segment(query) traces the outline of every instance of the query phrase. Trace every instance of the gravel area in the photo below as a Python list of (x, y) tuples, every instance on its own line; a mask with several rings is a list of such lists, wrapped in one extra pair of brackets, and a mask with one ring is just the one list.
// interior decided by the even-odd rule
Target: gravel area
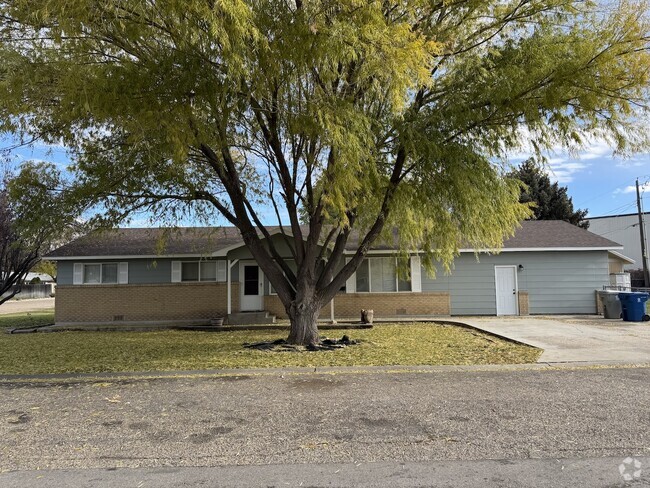
[(509, 459), (634, 455), (646, 455), (650, 452), (649, 369), (645, 368), (614, 369), (490, 371), (484, 372), (291, 374), (222, 376), (174, 379), (130, 380), (117, 382), (11, 383), (0, 383), (0, 471), (53, 468), (85, 468), (234, 465), (250, 464), (452, 460), (457, 459)]

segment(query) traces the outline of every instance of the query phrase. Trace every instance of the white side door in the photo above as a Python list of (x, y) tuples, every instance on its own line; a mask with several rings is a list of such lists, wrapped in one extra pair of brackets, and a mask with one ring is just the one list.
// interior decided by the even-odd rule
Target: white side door
[(496, 298), (496, 310), (498, 316), (505, 315), (518, 315), (517, 284), (517, 266), (495, 266)]
[(240, 292), (240, 311), (259, 311), (263, 310), (263, 273), (255, 261), (241, 261), (239, 270)]

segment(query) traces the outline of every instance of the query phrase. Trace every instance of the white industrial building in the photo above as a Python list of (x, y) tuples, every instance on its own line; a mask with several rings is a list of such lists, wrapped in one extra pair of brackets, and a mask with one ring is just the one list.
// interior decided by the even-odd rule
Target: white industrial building
[[(625, 214), (612, 216), (592, 217), (588, 219), (589, 224), (589, 231), (623, 245), (623, 249), (622, 253), (626, 256), (634, 260), (634, 264), (629, 263), (624, 265), (625, 271), (643, 268), (639, 223), (638, 213)], [(650, 218), (650, 212), (643, 213), (643, 219), (645, 224), (646, 244), (647, 249), (647, 235), (649, 228), (647, 222)]]

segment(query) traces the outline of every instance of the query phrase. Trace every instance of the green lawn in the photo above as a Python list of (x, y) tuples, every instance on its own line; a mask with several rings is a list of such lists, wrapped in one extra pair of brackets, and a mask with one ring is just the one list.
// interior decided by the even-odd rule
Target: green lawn
[(224, 368), (241, 368), (394, 365), (449, 365), (530, 363), (536, 361), (541, 351), (535, 348), (515, 344), (459, 327), (427, 323), (381, 324), (372, 329), (323, 331), (322, 335), (340, 338), (344, 333), (362, 344), (335, 351), (303, 352), (267, 352), (242, 348), (242, 343), (278, 339), (286, 336), (286, 331), (243, 331), (214, 333), (183, 331), (132, 332), (67, 332), (24, 334), (0, 334), (0, 374), (25, 374), (82, 372), (156, 371)]
[(27, 328), (42, 325), (54, 324), (54, 311), (34, 311), (36, 312), (11, 314), (5, 315), (0, 315), (0, 329), (9, 328)]

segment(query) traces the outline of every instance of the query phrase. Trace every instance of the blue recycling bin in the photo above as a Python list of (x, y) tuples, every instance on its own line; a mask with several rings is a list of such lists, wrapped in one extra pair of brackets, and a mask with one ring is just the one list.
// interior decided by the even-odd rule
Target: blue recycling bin
[(621, 303), (623, 318), (624, 321), (639, 322), (643, 321), (645, 313), (645, 304), (649, 297), (649, 295), (645, 293), (634, 292), (632, 293), (619, 293), (619, 299)]

